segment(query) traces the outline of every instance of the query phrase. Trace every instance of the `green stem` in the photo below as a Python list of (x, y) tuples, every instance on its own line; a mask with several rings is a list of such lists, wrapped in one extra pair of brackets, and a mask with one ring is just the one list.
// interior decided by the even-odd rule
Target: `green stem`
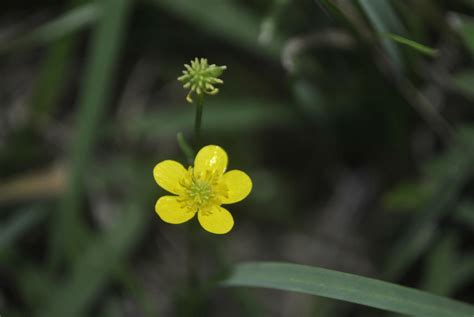
[(204, 101), (203, 95), (198, 94), (197, 97), (196, 109), (195, 124), (195, 146), (197, 150), (200, 146), (201, 138), (201, 125), (202, 121), (203, 105), (203, 99)]
[[(197, 233), (193, 223), (187, 230), (187, 270), (188, 288), (185, 296), (186, 306), (198, 304), (199, 305), (202, 301), (194, 295), (200, 288), (200, 283), (196, 265), (198, 265), (197, 257), (199, 253), (197, 249), (200, 246), (197, 240)], [(194, 132), (195, 133), (194, 146), (196, 151), (199, 149), (201, 141), (201, 128), (203, 108), (203, 95), (198, 94), (196, 100), (196, 108)], [(178, 133), (177, 137), (180, 148), (187, 157), (189, 162), (189, 153), (192, 153), (190, 165), (192, 163), (192, 159), (194, 156), (193, 150), (191, 148), (186, 142), (182, 133)]]
[(185, 156), (187, 160), (187, 162), (190, 166), (193, 162), (194, 154), (194, 152), (192, 148), (188, 143), (184, 137), (184, 134), (181, 132), (180, 131), (177, 135), (177, 141), (180, 148), (182, 152)]

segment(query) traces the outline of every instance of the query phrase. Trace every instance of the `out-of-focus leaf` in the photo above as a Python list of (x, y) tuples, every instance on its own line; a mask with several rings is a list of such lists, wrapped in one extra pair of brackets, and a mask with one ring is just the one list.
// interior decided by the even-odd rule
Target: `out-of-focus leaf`
[(64, 316), (84, 316), (89, 306), (111, 278), (117, 273), (128, 255), (144, 232), (144, 229), (147, 223), (147, 217), (142, 212), (142, 205), (133, 205), (128, 208), (125, 208), (118, 221), (115, 225), (102, 235), (98, 236), (95, 240), (91, 242), (85, 252), (80, 256), (76, 260), (73, 264), (72, 275), (53, 291), (48, 301), (38, 315), (47, 317)]
[(474, 172), (474, 166), (471, 164), (474, 159), (474, 130), (467, 128), (459, 130), (455, 140), (455, 144), (443, 155), (429, 165), (425, 173), (432, 183), (434, 188), (433, 195), (428, 198), (420, 212), (414, 215), (411, 224), (400, 234), (400, 238), (393, 246), (386, 259), (386, 269), (385, 276), (389, 279), (396, 279), (400, 277), (410, 265), (420, 257), (425, 252), (431, 241), (435, 238), (440, 218), (451, 210), (459, 196), (461, 189)]
[(227, 286), (235, 286), (258, 287), (291, 291), (331, 298), (359, 304), (394, 312), (415, 316), (446, 317), (471, 317), (474, 313), (474, 306), (406, 287), (356, 275), (339, 272), (320, 268), (287, 263), (256, 262), (239, 264), (234, 270), (230, 277), (222, 283)]
[(463, 39), (466, 46), (473, 55), (474, 55), (474, 19), (466, 16), (456, 15), (455, 16), (456, 18), (459, 23), (457, 26), (460, 34)]
[[(148, 317), (154, 317), (158, 316), (157, 312), (155, 307), (153, 298), (151, 298), (151, 294), (147, 293), (142, 287), (137, 280), (132, 270), (128, 269), (126, 265), (122, 265), (122, 268), (117, 269), (115, 272), (115, 276), (122, 284), (129, 294), (135, 301), (142, 310), (143, 314)], [(118, 316), (116, 314), (111, 316)]]
[(271, 44), (276, 34), (276, 30), (281, 16), (290, 1), (288, 0), (273, 0), (271, 7), (268, 14), (263, 18), (260, 27), (260, 31), (258, 37), (258, 42), (264, 45), (268, 45)]
[(105, 305), (104, 310), (101, 316), (108, 317), (120, 317), (125, 315), (121, 306), (120, 299), (115, 297), (113, 297), (108, 300)]
[(464, 251), (460, 250), (460, 243), (459, 235), (455, 232), (452, 233), (442, 238), (441, 240), (433, 250), (428, 258), (423, 282), (423, 288), (431, 292), (441, 295), (450, 296), (468, 284), (474, 278), (474, 255), (471, 253), (467, 255), (463, 255)]
[(353, 27), (350, 20), (339, 6), (334, 0), (316, 0), (316, 2), (321, 8), (334, 17), (343, 25), (349, 29), (352, 29)]
[(294, 96), (300, 106), (305, 114), (316, 120), (321, 120), (327, 116), (324, 106), (324, 100), (322, 94), (317, 87), (307, 80), (303, 78), (299, 78), (294, 81), (292, 87)]
[[(359, 4), (369, 20), (378, 34), (385, 34), (389, 33), (404, 34), (403, 26), (391, 5), (389, 0), (380, 0), (376, 1), (368, 0), (359, 0)], [(393, 41), (382, 37), (381, 39), (382, 43), (390, 57), (393, 64), (396, 70), (402, 74), (404, 67), (400, 51)]]
[[(270, 105), (262, 100), (250, 99), (245, 99), (221, 100), (212, 100), (206, 101), (206, 106), (203, 116), (203, 133), (219, 132), (224, 133), (239, 133), (252, 131), (269, 126), (280, 126), (285, 125), (289, 126), (297, 124), (297, 119), (290, 107), (275, 102)], [(141, 133), (154, 136), (175, 135), (177, 131), (183, 131), (189, 129), (190, 125), (193, 121), (194, 113), (185, 107), (176, 106), (173, 111), (152, 113), (144, 113), (144, 115), (133, 119), (125, 123), (132, 133)], [(225, 107), (221, 106), (225, 103)]]
[(282, 40), (275, 34), (271, 43), (264, 46), (260, 46), (256, 45), (260, 27), (260, 19), (234, 1), (226, 0), (203, 0), (199, 1), (177, 0), (149, 0), (154, 3), (191, 23), (198, 28), (233, 44), (238, 44), (247, 49), (253, 51), (256, 49), (267, 54), (274, 57), (278, 57), (279, 51), (282, 45)]
[(453, 75), (453, 80), (454, 88), (455, 88), (461, 93), (470, 98), (474, 98), (474, 71), (473, 69), (469, 69), (458, 73)]
[(34, 114), (33, 117), (38, 125), (45, 125), (49, 122), (58, 103), (58, 100), (65, 87), (65, 82), (64, 77), (67, 73), (67, 69), (71, 61), (73, 48), (74, 48), (74, 38), (68, 37), (60, 40), (49, 48), (42, 63), (39, 76), (31, 102), (32, 104)]
[(456, 287), (460, 288), (467, 285), (473, 280), (474, 276), (474, 255), (472, 252), (467, 255), (464, 255), (459, 262), (455, 272), (455, 276), (454, 278), (457, 283), (456, 282)]
[(44, 268), (33, 264), (34, 263), (25, 263), (15, 271), (17, 285), (21, 293), (22, 298), (27, 302), (29, 307), (37, 307), (38, 303), (42, 303), (50, 294), (50, 292), (44, 290), (51, 290), (58, 286), (51, 273)]
[[(102, 8), (107, 14), (102, 15), (93, 36), (89, 54), (89, 60), (84, 77), (78, 105), (79, 110), (77, 127), (71, 155), (72, 162), (67, 189), (61, 200), (59, 212), (51, 234), (53, 250), (52, 255), (52, 262), (56, 263), (63, 252), (71, 257), (76, 250), (82, 234), (83, 227), (79, 213), (79, 209), (83, 178), (87, 169), (94, 144), (97, 139), (96, 135), (103, 112), (108, 101), (110, 90), (112, 86), (114, 70), (117, 63), (124, 34), (128, 14), (130, 10), (131, 0), (106, 0), (101, 2)], [(68, 235), (68, 239), (61, 238)]]
[(455, 213), (454, 216), (457, 221), (463, 225), (468, 226), (474, 233), (474, 202), (470, 201), (469, 201), (462, 203), (458, 208)]
[(72, 10), (57, 18), (40, 26), (34, 30), (16, 39), (0, 44), (0, 53), (4, 53), (14, 49), (23, 48), (28, 48), (36, 45), (40, 45), (52, 42), (72, 33), (79, 31), (97, 21), (99, 17), (100, 7), (95, 3), (91, 3), (72, 9)]
[(65, 89), (66, 80), (63, 79), (67, 76), (69, 67), (72, 62), (74, 49), (76, 42), (76, 26), (78, 30), (89, 23), (93, 23), (98, 17), (98, 8), (91, 4), (84, 5), (88, 0), (70, 0), (70, 7), (71, 9), (63, 19), (63, 23), (55, 24), (58, 27), (69, 29), (70, 33), (63, 36), (59, 37), (58, 41), (54, 42), (48, 48), (43, 59), (31, 100), (33, 111), (32, 119), (34, 120), (35, 125), (46, 126), (52, 118), (54, 111), (58, 105), (58, 101)]
[(45, 209), (37, 208), (33, 208), (23, 211), (19, 211), (12, 216), (13, 219), (9, 220), (7, 223), (0, 225), (0, 253), (15, 243), (15, 241), (25, 234), (34, 226), (40, 222), (45, 219), (46, 213)]
[[(454, 234), (450, 234), (441, 240), (435, 247), (429, 256), (426, 265), (425, 274), (422, 283), (422, 288), (430, 292), (442, 295), (448, 296), (452, 294), (453, 287), (456, 283), (456, 279), (454, 277), (458, 264), (458, 252), (457, 254), (458, 237)], [(454, 274), (446, 274), (446, 272), (451, 272)]]
[(387, 209), (391, 210), (400, 211), (404, 211), (408, 210), (413, 211), (421, 207), (424, 202), (433, 194), (433, 187), (429, 181), (426, 185), (413, 182), (399, 184), (384, 195), (383, 200), (384, 205)]
[(438, 54), (438, 50), (424, 45), (417, 42), (398, 35), (389, 33), (389, 34), (384, 35), (387, 37), (398, 43), (408, 46), (416, 50), (417, 51), (430, 56), (434, 56)]
[(62, 193), (65, 186), (65, 168), (61, 165), (56, 165), (43, 170), (17, 176), (0, 184), (0, 205), (20, 201), (35, 199), (42, 199), (54, 197)]

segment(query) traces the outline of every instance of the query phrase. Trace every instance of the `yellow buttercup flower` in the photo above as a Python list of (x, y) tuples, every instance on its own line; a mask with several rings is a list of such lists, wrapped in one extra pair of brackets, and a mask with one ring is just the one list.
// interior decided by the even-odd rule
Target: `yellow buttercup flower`
[(196, 213), (200, 224), (207, 231), (217, 234), (224, 234), (230, 231), (234, 225), (234, 221), (230, 212), (220, 205), (227, 204), (232, 204), (240, 201), (247, 197), (252, 188), (252, 181), (247, 174), (239, 170), (233, 170), (226, 172), (228, 160), (227, 154), (221, 147), (214, 145), (209, 145), (202, 148), (195, 157), (194, 167), (190, 167), (186, 170), (182, 164), (172, 160), (166, 160), (157, 164), (154, 169), (154, 177), (158, 185), (175, 196), (169, 195), (160, 197), (155, 206), (155, 210), (161, 219), (167, 223), (176, 224), (183, 223), (193, 218)]

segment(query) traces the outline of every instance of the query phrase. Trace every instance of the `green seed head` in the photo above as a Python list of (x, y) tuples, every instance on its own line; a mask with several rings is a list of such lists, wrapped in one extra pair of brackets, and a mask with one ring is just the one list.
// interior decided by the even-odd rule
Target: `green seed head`
[(192, 97), (192, 93), (196, 93), (197, 95), (201, 95), (205, 93), (210, 95), (214, 95), (218, 93), (219, 89), (213, 86), (217, 84), (223, 84), (222, 80), (218, 78), (227, 67), (225, 66), (218, 66), (214, 64), (209, 65), (206, 58), (202, 58), (200, 59), (196, 58), (190, 62), (191, 65), (185, 64), (185, 70), (183, 70), (183, 75), (178, 78), (178, 81), (182, 82), (184, 88), (189, 90), (186, 100), (191, 103), (193, 102)]

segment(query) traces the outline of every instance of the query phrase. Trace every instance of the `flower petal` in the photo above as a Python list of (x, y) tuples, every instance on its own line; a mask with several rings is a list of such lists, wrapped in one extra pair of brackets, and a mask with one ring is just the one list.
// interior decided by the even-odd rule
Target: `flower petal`
[(226, 152), (220, 147), (215, 145), (209, 145), (204, 147), (200, 150), (196, 156), (194, 164), (194, 171), (199, 174), (205, 173), (207, 171), (217, 172), (220, 175), (224, 173), (227, 167), (228, 159)]
[(209, 213), (198, 212), (198, 219), (202, 227), (207, 231), (216, 234), (223, 234), (227, 233), (233, 228), (234, 222), (232, 215), (229, 211), (219, 206), (215, 206)]
[(190, 212), (189, 210), (182, 208), (180, 203), (177, 200), (178, 196), (161, 196), (158, 200), (155, 206), (155, 210), (159, 217), (165, 222), (173, 224), (178, 224), (183, 223), (189, 220), (194, 216), (195, 212)]
[(174, 194), (178, 194), (182, 191), (182, 187), (180, 181), (185, 177), (187, 172), (185, 168), (179, 163), (175, 161), (171, 160), (166, 160), (161, 162), (156, 165), (153, 171), (155, 180), (159, 186), (168, 191)]
[(223, 198), (222, 201), (223, 204), (230, 204), (238, 202), (246, 198), (251, 191), (252, 187), (252, 182), (250, 178), (247, 174), (242, 171), (238, 170), (231, 170), (223, 175), (222, 180), (228, 188), (228, 196)]

